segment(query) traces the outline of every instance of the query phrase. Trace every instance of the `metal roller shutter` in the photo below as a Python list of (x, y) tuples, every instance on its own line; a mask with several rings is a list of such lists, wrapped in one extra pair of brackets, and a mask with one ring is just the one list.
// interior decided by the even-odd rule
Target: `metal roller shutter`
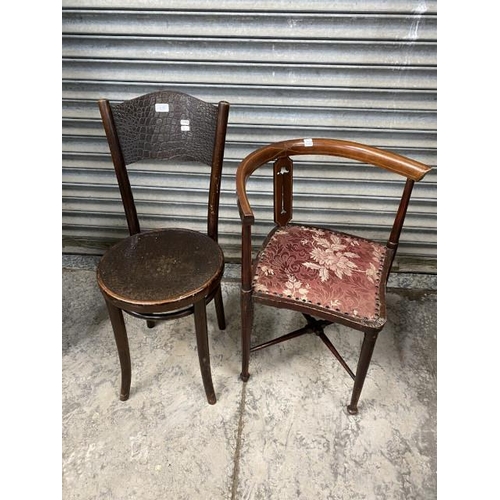
[[(229, 260), (239, 260), (240, 224), (235, 195), (234, 174), (240, 160), (256, 148), (273, 141), (304, 137), (330, 137), (362, 142), (396, 151), (436, 167), (436, 110), (437, 92), (436, 47), (437, 28), (436, 1), (415, 0), (341, 1), (220, 1), (63, 0), (62, 16), (63, 172), (63, 252), (100, 254), (108, 246), (128, 234), (109, 153), (96, 104), (97, 99), (123, 100), (159, 89), (179, 90), (216, 104), (222, 98), (231, 102), (221, 199), (220, 242)], [(385, 239), (403, 182), (375, 169), (339, 160), (332, 170), (322, 158), (312, 161), (306, 157), (296, 160), (295, 219), (315, 223), (328, 224), (335, 221), (340, 229), (356, 226), (357, 234)], [(131, 166), (131, 176), (143, 228), (187, 225), (204, 231), (205, 199), (208, 178), (203, 168), (191, 163), (163, 164), (153, 162)], [(404, 270), (434, 270), (436, 257), (436, 168), (424, 180), (416, 185), (402, 236), (397, 265)], [(257, 218), (266, 216), (273, 183), (262, 174), (250, 183)], [(255, 226), (256, 244), (269, 226), (269, 219)]]

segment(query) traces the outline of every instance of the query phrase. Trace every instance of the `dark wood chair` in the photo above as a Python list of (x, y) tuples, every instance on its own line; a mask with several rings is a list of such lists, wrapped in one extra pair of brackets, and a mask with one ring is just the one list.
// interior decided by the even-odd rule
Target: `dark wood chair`
[[(151, 329), (157, 320), (176, 319), (193, 313), (202, 379), (208, 402), (213, 405), (216, 401), (211, 374), (205, 305), (214, 298), (219, 328), (225, 330), (225, 318), (221, 290), (221, 283), (224, 267), (224, 255), (218, 243), (218, 216), (221, 178), (229, 104), (223, 100), (216, 106), (183, 93), (167, 91), (158, 91), (113, 105), (106, 99), (98, 100), (99, 107), (124, 207), (130, 235), (106, 251), (97, 267), (97, 281), (106, 302), (117, 346), (121, 368), (121, 383), (120, 400), (128, 400), (131, 383), (131, 362), (123, 312), (145, 320)], [(142, 160), (194, 160), (211, 167), (210, 186), (208, 196), (208, 217), (207, 234), (190, 229), (167, 228), (158, 230), (141, 231), (126, 166)]]
[[(238, 203), (242, 224), (242, 274), (241, 297), (242, 333), (242, 368), (241, 379), (246, 382), (249, 377), (249, 361), (250, 353), (308, 333), (314, 333), (323, 341), (355, 382), (347, 412), (355, 415), (358, 411), (358, 403), (378, 334), (386, 322), (386, 285), (398, 244), (413, 186), (430, 170), (428, 166), (397, 154), (354, 142), (330, 139), (295, 139), (267, 145), (248, 155), (239, 165), (236, 178)], [(406, 177), (406, 182), (390, 235), (386, 244), (327, 228), (291, 223), (292, 215), (293, 155), (323, 155), (346, 158), (385, 169)], [(274, 161), (274, 227), (265, 240), (256, 258), (252, 260), (252, 226), (255, 221), (247, 192), (247, 180), (259, 167)], [(307, 323), (304, 327), (259, 345), (251, 346), (251, 337), (254, 302), (297, 311), (303, 314)], [(324, 333), (324, 328), (333, 323), (339, 323), (363, 332), (364, 337), (355, 374)]]

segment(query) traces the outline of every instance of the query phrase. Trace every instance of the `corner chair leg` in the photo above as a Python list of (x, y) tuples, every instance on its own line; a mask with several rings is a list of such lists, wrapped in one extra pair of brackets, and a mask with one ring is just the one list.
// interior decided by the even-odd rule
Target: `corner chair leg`
[(226, 329), (226, 325), (224, 309), (223, 301), (222, 297), (221, 286), (219, 285), (218, 289), (214, 298), (217, 317), (219, 329), (221, 330), (225, 330)]
[(209, 404), (216, 404), (216, 398), (211, 375), (208, 337), (205, 299), (203, 299), (194, 304), (195, 327), (196, 333), (198, 354), (202, 378), (207, 400)]
[(358, 362), (354, 384), (350, 403), (347, 407), (348, 412), (352, 415), (358, 414), (358, 403), (364, 383), (378, 335), (378, 332), (374, 333), (365, 333)]
[(131, 382), (131, 364), (128, 340), (122, 310), (113, 305), (106, 300), (106, 304), (113, 330), (116, 344), (118, 352), (121, 369), (121, 379), (120, 400), (124, 401), (129, 398)]
[(243, 382), (247, 382), (250, 375), (249, 370), (250, 345), (253, 319), (253, 315), (252, 292), (250, 291), (241, 290), (241, 314), (242, 328), (241, 332), (242, 352), (242, 370), (240, 377)]

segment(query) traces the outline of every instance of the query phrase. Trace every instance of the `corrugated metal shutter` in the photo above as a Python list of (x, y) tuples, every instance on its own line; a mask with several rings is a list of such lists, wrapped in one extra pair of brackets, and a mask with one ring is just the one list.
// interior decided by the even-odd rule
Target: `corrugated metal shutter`
[[(239, 259), (240, 225), (235, 196), (234, 172), (241, 159), (257, 147), (273, 141), (304, 137), (330, 137), (358, 141), (395, 151), (436, 166), (436, 35), (437, 30), (436, 1), (419, 0), (337, 1), (222, 1), (63, 0), (63, 83), (63, 253), (101, 253), (105, 247), (128, 234), (107, 144), (99, 117), (96, 99), (122, 100), (159, 89), (180, 90), (214, 103), (224, 98), (231, 103), (222, 188), (220, 241), (228, 259)], [(355, 225), (360, 235), (385, 239), (403, 182), (370, 168), (339, 162), (338, 168), (326, 170), (324, 160), (311, 162), (306, 158), (296, 162), (309, 164), (302, 171), (297, 167), (295, 218), (325, 225), (338, 220), (340, 229)], [(144, 229), (168, 225), (185, 225), (204, 230), (206, 174), (195, 164), (163, 165), (152, 163), (132, 167), (131, 176)], [(399, 260), (410, 270), (424, 263), (432, 265), (436, 257), (436, 168), (415, 189), (401, 241)], [(257, 215), (265, 215), (272, 184), (259, 175), (251, 186)], [(257, 224), (256, 239), (270, 226)]]

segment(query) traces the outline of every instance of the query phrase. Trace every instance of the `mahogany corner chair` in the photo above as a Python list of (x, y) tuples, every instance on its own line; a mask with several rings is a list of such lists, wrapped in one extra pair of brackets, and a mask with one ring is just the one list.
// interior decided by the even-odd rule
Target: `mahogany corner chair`
[[(229, 105), (223, 100), (216, 106), (180, 92), (158, 91), (115, 104), (103, 98), (98, 103), (120, 191), (130, 235), (106, 251), (97, 267), (97, 281), (106, 303), (117, 347), (121, 369), (120, 400), (128, 400), (131, 383), (131, 360), (123, 312), (146, 320), (148, 328), (153, 328), (156, 321), (173, 319), (194, 314), (197, 348), (203, 383), (208, 402), (215, 405), (216, 399), (211, 374), (207, 329), (206, 304), (214, 299), (219, 329), (225, 329), (225, 319), (221, 288), (224, 265), (224, 255), (218, 243), (218, 217), (221, 179)], [(170, 228), (141, 231), (136, 207), (126, 166), (142, 160), (193, 160), (209, 166), (211, 170), (207, 209), (207, 233), (185, 228)]]
[[(241, 312), (242, 320), (242, 371), (240, 377), (245, 383), (249, 378), (249, 353), (313, 332), (322, 340), (354, 381), (350, 404), (346, 407), (350, 414), (358, 414), (358, 403), (378, 335), (386, 322), (386, 285), (397, 248), (413, 186), (426, 175), (431, 168), (421, 163), (394, 153), (366, 145), (348, 141), (320, 138), (316, 139), (296, 139), (269, 144), (249, 154), (238, 166), (236, 178), (238, 204), (242, 225)], [(405, 177), (406, 181), (390, 235), (386, 244), (327, 228), (292, 223), (293, 177), (293, 155), (322, 155), (345, 158), (385, 169)], [(255, 259), (252, 258), (252, 226), (255, 220), (247, 191), (247, 181), (254, 172), (268, 162), (273, 162), (274, 212), (275, 227), (268, 234)], [(303, 328), (258, 345), (251, 346), (254, 301), (269, 306), (297, 311), (303, 314), (307, 323)], [(324, 328), (333, 323), (342, 324), (365, 333), (355, 374), (324, 333)]]

